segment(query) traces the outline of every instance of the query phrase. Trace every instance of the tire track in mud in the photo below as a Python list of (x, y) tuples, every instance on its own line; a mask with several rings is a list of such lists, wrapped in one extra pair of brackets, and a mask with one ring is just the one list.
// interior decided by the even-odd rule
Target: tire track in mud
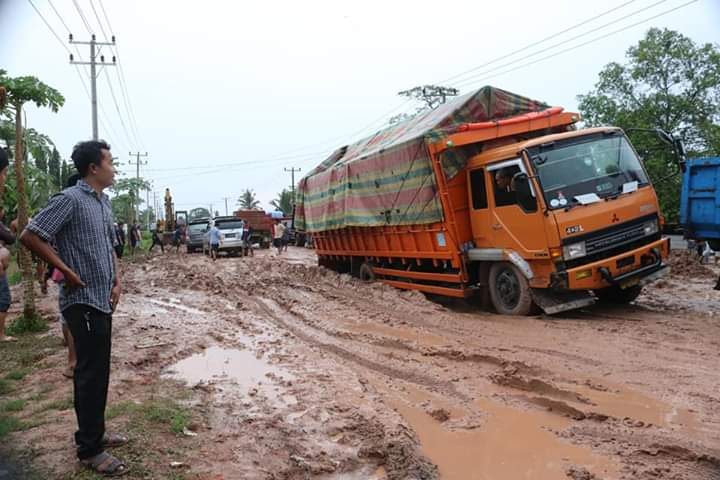
[[(639, 430), (622, 418), (597, 415), (585, 410), (586, 400), (571, 386), (565, 390), (565, 384), (583, 383), (582, 373), (603, 359), (604, 350), (592, 348), (587, 356), (542, 347), (544, 342), (534, 343), (530, 337), (519, 336), (516, 344), (508, 344), (504, 335), (522, 332), (525, 324), (509, 323), (506, 329), (500, 320), (491, 319), (488, 335), (472, 325), (473, 316), (425, 303), (424, 299), (407, 298), (350, 280), (314, 267), (295, 265), (287, 270), (281, 261), (248, 262), (246, 271), (233, 282), (218, 275), (199, 273), (196, 278), (207, 285), (211, 297), (221, 294), (238, 295), (258, 319), (266, 320), (280, 330), (292, 334), (302, 342), (366, 370), (369, 376), (383, 376), (415, 384), (420, 388), (435, 390), (461, 401), (467, 400), (468, 394), (457, 389), (476, 388), (481, 378), (501, 387), (498, 399), (518, 407), (518, 400), (575, 420), (569, 434), (561, 431), (555, 433), (573, 443), (588, 445), (620, 460), (630, 470), (623, 470), (622, 478), (680, 478), (719, 479), (717, 458), (702, 444), (685, 446), (688, 453), (679, 454), (670, 447), (681, 444), (684, 435), (650, 426)], [(605, 310), (581, 312), (574, 318), (549, 318), (529, 319), (527, 330), (541, 332), (545, 328), (572, 330), (573, 335), (590, 335), (590, 340), (604, 336), (598, 325), (617, 326), (625, 322), (628, 328), (621, 328), (621, 334), (631, 335), (639, 341), (656, 338), (658, 329), (663, 329), (653, 311), (631, 309), (632, 318), (625, 318)], [(418, 342), (393, 337), (391, 330), (375, 329), (372, 334), (345, 330), (345, 325), (354, 322), (396, 327), (399, 332), (423, 326), (431, 334), (446, 333), (449, 344), (456, 342), (456, 347), (424, 347)], [(435, 358), (441, 361), (425, 364), (423, 372), (413, 372), (418, 357)], [(659, 372), (662, 368), (646, 358), (637, 366)], [(439, 380), (451, 376), (463, 379), (475, 378), (457, 383)], [(392, 354), (392, 350), (413, 353), (405, 358)], [(479, 376), (475, 365), (490, 366)], [(242, 283), (251, 280), (255, 284), (250, 290)], [(659, 354), (671, 352), (658, 344)], [(567, 371), (560, 370), (563, 364), (574, 368)], [(349, 316), (353, 321), (347, 324), (343, 315)], [(557, 376), (552, 371), (563, 371), (564, 375)], [(307, 298), (292, 292), (305, 292)], [(383, 363), (382, 355), (392, 357)]]
[(299, 318), (296, 314), (285, 309), (274, 300), (266, 298), (256, 298), (252, 300), (258, 309), (262, 310), (275, 325), (290, 332), (300, 340), (310, 345), (316, 346), (337, 356), (374, 372), (380, 373), (386, 376), (428, 387), (441, 389), (445, 393), (464, 401), (469, 401), (468, 397), (456, 389), (454, 384), (448, 381), (441, 381), (431, 377), (412, 372), (402, 370), (370, 360), (337, 345), (320, 340), (300, 328), (285, 321), (273, 311), (272, 304), (282, 308), (283, 312), (289, 316)]

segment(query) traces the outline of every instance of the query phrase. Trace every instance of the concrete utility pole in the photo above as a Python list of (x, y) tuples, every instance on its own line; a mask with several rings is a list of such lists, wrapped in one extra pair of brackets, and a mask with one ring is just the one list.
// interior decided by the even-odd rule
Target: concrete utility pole
[(302, 168), (295, 168), (293, 167), (289, 169), (284, 167), (284, 171), (292, 173), (291, 174), (291, 178), (292, 204), (294, 207), (295, 201), (295, 179), (294, 181), (295, 175), (294, 177), (295, 172), (300, 172)]
[[(137, 158), (134, 164), (132, 160), (129, 161), (129, 165), (136, 165), (136, 180), (139, 185), (140, 173), (140, 165), (147, 165), (147, 160), (141, 161), (139, 157), (147, 157), (148, 153), (141, 154), (140, 152), (133, 153), (129, 152), (129, 156), (134, 156)], [(135, 189), (131, 189), (131, 195), (133, 203), (133, 209), (135, 216), (135, 221), (139, 220), (139, 208), (136, 199), (139, 199), (139, 186), (137, 184)]]
[(75, 61), (73, 54), (70, 54), (70, 63), (76, 65), (90, 65), (91, 95), (92, 119), (92, 138), (97, 141), (99, 137), (98, 132), (97, 99), (97, 93), (96, 82), (99, 72), (95, 71), (97, 66), (116, 66), (116, 60), (114, 55), (111, 62), (105, 62), (105, 57), (100, 54), (100, 62), (97, 61), (98, 51), (96, 47), (101, 46), (111, 46), (115, 45), (115, 37), (112, 35), (112, 42), (100, 42), (96, 41), (96, 36), (92, 33), (90, 41), (75, 41), (72, 34), (69, 34), (69, 44), (81, 44), (90, 46), (90, 60), (86, 62), (84, 61)]
[(223, 199), (225, 203), (226, 216), (230, 215), (229, 214), (228, 205), (228, 199), (233, 198), (231, 197), (223, 197)]

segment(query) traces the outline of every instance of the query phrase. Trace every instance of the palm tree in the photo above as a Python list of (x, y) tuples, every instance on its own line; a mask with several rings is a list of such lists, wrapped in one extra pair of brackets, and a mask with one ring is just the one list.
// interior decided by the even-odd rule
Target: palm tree
[[(6, 90), (7, 112), (3, 112), (14, 116), (15, 126), (15, 143), (14, 154), (16, 181), (16, 189), (18, 212), (18, 231), (22, 231), (28, 223), (28, 199), (26, 191), (24, 134), (22, 122), (22, 108), (25, 103), (32, 102), (37, 106), (50, 108), (53, 112), (57, 112), (64, 103), (64, 98), (60, 92), (31, 76), (27, 76), (12, 78), (7, 76), (5, 70), (0, 70), (0, 85)], [(33, 322), (36, 317), (36, 313), (34, 289), (34, 274), (30, 252), (22, 245), (19, 250), (19, 261), (23, 278), (23, 320)]]
[(247, 189), (243, 191), (238, 199), (238, 204), (242, 209), (249, 210), (258, 209), (260, 205), (260, 201), (256, 199), (256, 195), (253, 190)]
[(292, 197), (292, 191), (285, 189), (283, 189), (278, 195), (276, 199), (272, 200), (270, 203), (275, 209), (282, 211), (286, 216), (292, 213), (294, 200)]

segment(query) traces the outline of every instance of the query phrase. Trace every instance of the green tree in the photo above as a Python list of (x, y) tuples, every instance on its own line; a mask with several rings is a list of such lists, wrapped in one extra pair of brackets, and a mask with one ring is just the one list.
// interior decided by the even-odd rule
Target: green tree
[(60, 188), (63, 188), (67, 184), (69, 177), (73, 174), (75, 170), (74, 166), (71, 167), (64, 158), (61, 165), (60, 182)]
[(48, 173), (52, 179), (54, 184), (58, 189), (63, 187), (62, 179), (61, 160), (59, 152), (54, 148), (48, 162)]
[(278, 195), (275, 199), (273, 199), (270, 203), (274, 208), (281, 211), (287, 215), (291, 214), (293, 209), (293, 202), (292, 191), (287, 189), (283, 189)]
[(122, 220), (128, 223), (136, 223), (140, 219), (136, 219), (135, 212), (139, 210), (140, 205), (144, 203), (139, 192), (150, 189), (150, 182), (141, 177), (137, 178), (123, 178), (115, 181), (114, 185), (111, 187), (111, 191), (116, 194), (111, 200), (114, 215), (116, 220)]
[[(37, 106), (50, 108), (52, 112), (57, 112), (64, 103), (64, 97), (56, 90), (40, 81), (36, 77), (26, 76), (13, 78), (7, 76), (6, 71), (0, 69), (0, 86), (4, 87), (7, 93), (7, 105), (6, 110), (13, 116), (15, 123), (15, 139), (14, 158), (16, 179), (15, 177), (18, 212), (18, 228), (21, 232), (27, 224), (29, 211), (26, 190), (24, 132), (22, 121), (22, 108), (27, 103), (33, 103)], [(35, 304), (33, 267), (30, 253), (26, 248), (21, 246), (19, 250), (19, 257), (23, 278), (23, 317), (20, 321), (29, 322), (34, 322), (37, 316)]]
[(254, 209), (258, 209), (260, 205), (260, 201), (256, 199), (256, 195), (253, 190), (247, 189), (243, 191), (238, 199), (238, 204), (241, 209), (250, 210)]
[[(690, 155), (716, 154), (720, 151), (720, 50), (717, 45), (709, 44), (698, 45), (680, 33), (671, 30), (652, 28), (638, 44), (629, 48), (626, 53), (627, 63), (623, 65), (615, 62), (606, 65), (600, 73), (595, 89), (587, 94), (578, 96), (580, 110), (587, 126), (614, 125), (624, 128), (659, 128), (672, 133), (683, 140)], [(671, 222), (677, 221), (679, 210), (679, 197), (681, 180), (678, 167), (668, 148), (658, 149), (658, 142), (647, 135), (630, 134), (634, 144), (641, 155), (658, 194), (663, 215)]]

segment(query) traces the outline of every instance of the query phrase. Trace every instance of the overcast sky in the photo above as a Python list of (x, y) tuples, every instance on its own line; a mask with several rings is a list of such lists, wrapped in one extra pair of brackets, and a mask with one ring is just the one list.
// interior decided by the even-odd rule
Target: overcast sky
[[(264, 2), (153, 0), (102, 0), (115, 37), (135, 122), (128, 115), (115, 67), (108, 67), (98, 77), (98, 98), (102, 108), (100, 136), (110, 142), (123, 172), (134, 175), (128, 151), (149, 152), (141, 174), (151, 179), (158, 196), (170, 186), (178, 210), (210, 205), (225, 214), (224, 196), (232, 210), (242, 189), (253, 188), (264, 206), (291, 180), (284, 168), (297, 167), (306, 172), (323, 159), (328, 151), (378, 130), (394, 113), (412, 110), (415, 105), (397, 96), (398, 91), (422, 84), (435, 83), (459, 87), (462, 93), (489, 84), (569, 109), (577, 108), (576, 95), (591, 91), (601, 68), (610, 61), (624, 62), (624, 52), (654, 26), (678, 30), (698, 42), (720, 42), (720, 0), (700, 0), (619, 33), (612, 32), (683, 5), (689, 0), (613, 0), (608, 2), (571, 0), (480, 2), (460, 1), (286, 1)], [(68, 63), (67, 32), (62, 19), (78, 41), (90, 36), (72, 0), (31, 0), (64, 42), (58, 42), (27, 0), (0, 0), (0, 66), (12, 76), (34, 75), (64, 93), (66, 104), (57, 114), (28, 107), (28, 125), (50, 136), (67, 159), (75, 142), (91, 137), (90, 102), (75, 68)], [(104, 38), (92, 7), (110, 34), (99, 0), (75, 0), (98, 39)], [(533, 47), (525, 47), (617, 7), (615, 11)], [(607, 38), (542, 61), (542, 58), (607, 34)], [(496, 62), (460, 77), (450, 78), (499, 58)], [(89, 47), (78, 46), (83, 59), (87, 60)], [(108, 79), (117, 98), (118, 110), (112, 100)]]

